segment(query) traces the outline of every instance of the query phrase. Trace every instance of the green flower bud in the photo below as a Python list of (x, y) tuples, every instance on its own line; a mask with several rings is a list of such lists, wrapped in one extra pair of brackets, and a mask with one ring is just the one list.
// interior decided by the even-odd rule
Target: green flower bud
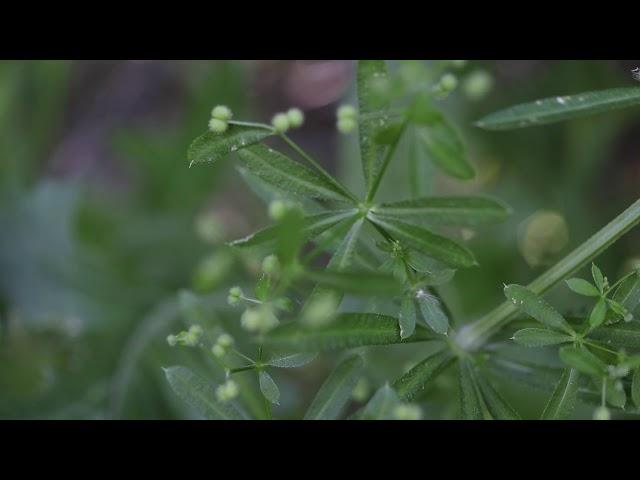
[(211, 348), (212, 354), (218, 358), (223, 358), (226, 354), (226, 350), (222, 345), (216, 344)]
[(560, 213), (553, 211), (538, 211), (527, 219), (521, 228), (519, 237), (519, 248), (526, 262), (532, 267), (536, 267), (549, 264), (553, 262), (555, 255), (559, 253), (567, 244), (569, 240), (569, 232), (567, 224), (564, 217)]
[(218, 134), (221, 134), (225, 132), (228, 128), (228, 123), (225, 121), (214, 118), (211, 118), (208, 125), (211, 132)]
[(223, 229), (221, 224), (212, 214), (205, 214), (197, 217), (195, 222), (196, 232), (203, 241), (214, 244), (220, 241), (222, 237)]
[(440, 80), (439, 85), (444, 93), (449, 93), (456, 89), (457, 85), (458, 85), (458, 81), (455, 75), (449, 73), (444, 75)]
[(280, 323), (273, 313), (270, 307), (266, 305), (255, 308), (250, 308), (245, 311), (241, 317), (241, 324), (244, 329), (250, 332), (254, 333), (258, 332), (265, 333), (277, 326)]
[(416, 405), (408, 404), (400, 404), (395, 407), (393, 411), (393, 415), (395, 419), (400, 420), (422, 420), (422, 413), (420, 407)]
[(337, 118), (340, 119), (350, 119), (355, 120), (357, 116), (357, 112), (356, 108), (351, 105), (342, 105), (338, 108), (337, 113)]
[(233, 116), (232, 112), (227, 106), (221, 105), (217, 105), (219, 106), (214, 107), (211, 113), (212, 117), (219, 120), (226, 121), (231, 120)]
[(234, 286), (236, 287), (232, 287), (229, 291), (229, 294), (227, 298), (227, 301), (229, 305), (235, 305), (239, 303), (240, 299), (243, 295), (243, 293), (240, 287)]
[(369, 383), (366, 378), (361, 378), (355, 386), (352, 391), (352, 397), (356, 402), (362, 402), (366, 401), (369, 396), (370, 392)]
[(493, 78), (486, 70), (475, 70), (466, 77), (463, 82), (463, 91), (467, 97), (473, 100), (478, 100), (486, 96), (490, 92), (493, 87)]
[(280, 200), (275, 200), (270, 203), (269, 208), (269, 215), (273, 220), (278, 221), (282, 219), (286, 214), (289, 208), (287, 202)]
[(304, 113), (300, 109), (296, 108), (290, 108), (286, 114), (290, 125), (293, 128), (297, 128), (301, 126), (304, 122)]
[(356, 120), (349, 118), (340, 118), (337, 123), (337, 128), (339, 132), (344, 134), (348, 134), (352, 132), (356, 129), (357, 125)]
[(172, 347), (176, 345), (178, 341), (178, 339), (176, 336), (176, 335), (171, 334), (167, 336), (167, 343)]
[(290, 127), (290, 121), (288, 116), (284, 113), (277, 113), (272, 119), (271, 123), (275, 130), (279, 133), (285, 133)]
[(234, 344), (234, 340), (232, 336), (226, 333), (222, 333), (217, 339), (216, 343), (221, 346), (225, 348), (229, 348), (230, 347)]
[(262, 265), (262, 269), (265, 274), (273, 276), (278, 275), (280, 268), (280, 264), (278, 259), (276, 255), (269, 255), (263, 260)]
[(339, 299), (335, 293), (328, 291), (328, 292), (316, 295), (311, 298), (302, 313), (301, 321), (308, 326), (314, 328), (318, 328), (331, 322), (335, 317), (339, 303)]
[(216, 395), (219, 401), (223, 402), (227, 402), (237, 397), (239, 393), (239, 388), (236, 382), (230, 379), (223, 384), (219, 385), (216, 389)]
[(595, 420), (610, 420), (611, 418), (610, 410), (606, 407), (604, 406), (600, 406), (594, 411), (593, 418)]

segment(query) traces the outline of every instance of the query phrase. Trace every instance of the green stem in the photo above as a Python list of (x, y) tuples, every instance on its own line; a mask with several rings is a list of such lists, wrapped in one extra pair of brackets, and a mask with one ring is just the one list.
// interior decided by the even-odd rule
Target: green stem
[(323, 177), (337, 188), (355, 203), (359, 203), (358, 198), (329, 174), (324, 168), (284, 133), (280, 134), (280, 136), (289, 146), (307, 161), (316, 168)]
[[(528, 285), (529, 289), (538, 295), (543, 294), (559, 282), (573, 274), (604, 251), (640, 222), (640, 200), (638, 200), (608, 224), (554, 266)], [(465, 350), (476, 350), (494, 334), (509, 322), (518, 311), (516, 306), (507, 301), (475, 322), (471, 323), (460, 330), (456, 338), (458, 345)]]
[(271, 126), (266, 124), (254, 122), (239, 121), (233, 120), (226, 122), (231, 125), (259, 128), (267, 130), (273, 132), (271, 133), (275, 133), (275, 129)]

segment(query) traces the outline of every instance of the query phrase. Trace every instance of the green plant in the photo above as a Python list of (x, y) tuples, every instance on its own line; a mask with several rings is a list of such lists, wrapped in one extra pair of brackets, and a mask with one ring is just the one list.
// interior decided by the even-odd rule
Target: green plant
[[(263, 417), (272, 418), (271, 404), (278, 404), (281, 392), (268, 371), (273, 368), (302, 367), (319, 353), (385, 345), (431, 344), (431, 352), (390, 384), (383, 384), (367, 403), (348, 417), (369, 419), (420, 418), (422, 414), (416, 402), (441, 373), (456, 368), (462, 418), (520, 418), (490, 380), (490, 372), (513, 371), (514, 362), (506, 363), (490, 337), (507, 328), (517, 313), (524, 312), (546, 326), (520, 329), (501, 342), (535, 347), (571, 343), (560, 350), (560, 359), (567, 365), (543, 413), (543, 418), (562, 418), (570, 415), (582, 381), (587, 397), (594, 394), (587, 387), (602, 383), (601, 407), (595, 416), (606, 418), (605, 404), (624, 407), (623, 393), (629, 389), (638, 402), (638, 357), (621, 350), (639, 348), (639, 330), (629, 329), (640, 292), (637, 271), (632, 272), (610, 286), (598, 268), (593, 266), (594, 285), (576, 278), (567, 282), (572, 291), (598, 299), (587, 319), (566, 319), (538, 296), (584, 266), (640, 221), (639, 201), (527, 287), (505, 286), (508, 301), (486, 316), (457, 330), (450, 323), (450, 312), (438, 288), (452, 279), (456, 269), (478, 266), (473, 254), (458, 241), (434, 231), (443, 227), (466, 227), (502, 221), (509, 213), (509, 207), (490, 197), (417, 197), (415, 188), (411, 199), (376, 203), (376, 194), (403, 137), (411, 130), (434, 164), (447, 176), (469, 181), (475, 174), (456, 129), (436, 106), (457, 87), (456, 77), (445, 69), (464, 67), (461, 61), (441, 62), (431, 71), (416, 62), (405, 62), (392, 74), (382, 61), (359, 61), (357, 73), (358, 107), (344, 106), (338, 110), (337, 129), (347, 135), (357, 127), (364, 183), (362, 195), (352, 192), (295, 143), (285, 132), (303, 123), (295, 109), (274, 117), (271, 125), (233, 120), (231, 112), (214, 109), (211, 131), (195, 139), (188, 152), (189, 165), (218, 161), (235, 152), (238, 169), (248, 182), (272, 200), (268, 210), (275, 224), (230, 244), (265, 258), (252, 297), (236, 286), (229, 291), (229, 304), (246, 306), (240, 323), (252, 336), (257, 352), (255, 360), (234, 346), (234, 341), (219, 324), (208, 331), (193, 327), (168, 338), (169, 343), (205, 349), (228, 379), (217, 387), (185, 367), (170, 367), (164, 371), (176, 394), (207, 418), (249, 418), (236, 399), (240, 389), (230, 377), (254, 371), (264, 402)], [(476, 123), (484, 129), (505, 129), (544, 124), (640, 102), (640, 88), (629, 88), (542, 100), (494, 114)], [(310, 419), (339, 419), (365, 367), (361, 354), (346, 356), (321, 386), (303, 418)], [(312, 169), (263, 144), (274, 136), (308, 163)], [(345, 295), (352, 295), (363, 309), (355, 312), (345, 311)], [(385, 297), (395, 316), (378, 313), (376, 302)], [(471, 88), (473, 96), (487, 85), (486, 78), (480, 87)], [(327, 262), (319, 262), (323, 253), (331, 254)], [(633, 371), (633, 385), (624, 384)]]

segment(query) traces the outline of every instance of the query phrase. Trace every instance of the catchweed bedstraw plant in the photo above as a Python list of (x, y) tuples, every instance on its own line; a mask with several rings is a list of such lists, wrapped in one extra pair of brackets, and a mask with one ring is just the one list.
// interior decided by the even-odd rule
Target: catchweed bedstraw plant
[[(594, 264), (592, 284), (582, 279), (570, 279), (567, 284), (575, 293), (593, 298), (595, 304), (587, 317), (566, 319), (538, 296), (588, 263), (640, 220), (639, 201), (527, 287), (505, 286), (508, 301), (484, 317), (455, 332), (451, 326), (449, 310), (437, 288), (453, 279), (456, 269), (478, 266), (473, 253), (459, 242), (440, 233), (440, 226), (466, 227), (499, 222), (509, 214), (509, 207), (490, 197), (411, 197), (383, 203), (375, 199), (391, 161), (404, 161), (395, 154), (399, 143), (409, 129), (439, 171), (458, 180), (469, 180), (476, 174), (457, 131), (437, 106), (459, 86), (454, 71), (465, 68), (465, 61), (438, 62), (433, 70), (417, 62), (404, 62), (391, 74), (384, 61), (358, 61), (357, 72), (358, 106), (344, 105), (337, 110), (336, 127), (344, 135), (358, 135), (364, 187), (360, 195), (345, 187), (287, 135), (288, 130), (301, 127), (305, 117), (298, 108), (274, 115), (270, 124), (235, 120), (228, 108), (214, 107), (209, 132), (195, 139), (188, 152), (189, 165), (220, 161), (234, 152), (232, 160), (245, 179), (270, 194), (269, 214), (274, 224), (230, 244), (237, 249), (263, 255), (261, 274), (251, 294), (236, 286), (229, 290), (228, 303), (238, 309), (238, 322), (255, 343), (255, 355), (235, 349), (236, 342), (226, 331), (205, 332), (195, 327), (168, 337), (170, 345), (204, 349), (226, 374), (227, 382), (216, 386), (182, 366), (165, 369), (168, 381), (178, 395), (208, 419), (250, 418), (239, 401), (235, 375), (255, 375), (263, 399), (266, 418), (273, 418), (272, 406), (280, 404), (280, 389), (269, 372), (273, 369), (303, 367), (322, 353), (386, 345), (429, 342), (438, 346), (400, 377), (381, 386), (368, 401), (348, 419), (420, 419), (423, 414), (419, 401), (421, 392), (445, 370), (458, 369), (460, 417), (472, 419), (511, 419), (520, 417), (490, 382), (491, 373), (512, 373), (515, 364), (504, 360), (489, 338), (507, 326), (519, 311), (544, 324), (519, 330), (502, 342), (525, 347), (563, 345), (558, 354), (567, 367), (562, 373), (541, 418), (567, 418), (580, 395), (592, 396), (596, 387), (600, 406), (594, 413), (595, 418), (609, 418), (608, 406), (624, 407), (627, 390), (636, 403), (640, 401), (640, 362), (632, 350), (640, 349), (640, 329), (634, 330), (634, 311), (640, 298), (640, 274), (635, 270), (611, 285)], [(542, 124), (640, 102), (639, 87), (543, 100), (494, 114), (477, 123), (484, 128), (503, 129)], [(354, 390), (363, 398), (364, 357), (359, 353), (345, 355), (319, 389), (304, 415), (304, 419), (341, 419)], [(379, 314), (374, 307), (355, 312), (345, 311), (341, 303), (346, 294), (366, 298), (387, 298), (395, 306), (396, 316)], [(492, 81), (483, 73), (474, 72), (461, 81), (471, 98), (486, 94)], [(272, 136), (309, 166), (261, 143)], [(320, 255), (329, 253), (330, 259), (318, 268)]]

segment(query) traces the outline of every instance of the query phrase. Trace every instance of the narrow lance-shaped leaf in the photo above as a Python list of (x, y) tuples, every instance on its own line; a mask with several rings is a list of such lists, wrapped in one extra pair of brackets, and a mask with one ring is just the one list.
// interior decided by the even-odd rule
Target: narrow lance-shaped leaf
[(212, 132), (208, 132), (198, 137), (193, 141), (188, 150), (188, 157), (189, 165), (205, 162), (215, 162), (225, 157), (230, 154), (255, 144), (274, 134), (273, 131), (267, 129), (234, 125), (229, 125), (228, 130), (220, 135)]
[(262, 144), (258, 144), (244, 149), (237, 154), (249, 171), (265, 182), (274, 186), (281, 190), (292, 193), (299, 196), (338, 201), (350, 201), (349, 197), (331, 181), (303, 165), (290, 159), (281, 153), (273, 150)]
[(416, 326), (416, 314), (415, 301), (412, 295), (409, 295), (402, 298), (401, 303), (401, 307), (399, 313), (399, 319), (400, 335), (402, 339), (408, 338), (414, 333)]
[(593, 329), (599, 326), (604, 322), (607, 310), (607, 304), (604, 298), (600, 298), (592, 310), (589, 319), (589, 323)]
[(567, 279), (566, 282), (568, 287), (574, 292), (580, 295), (594, 297), (600, 297), (600, 292), (594, 285), (587, 281), (583, 279), (577, 278)]
[(477, 379), (478, 386), (485, 404), (492, 418), (499, 420), (516, 420), (520, 419), (520, 416), (494, 388), (484, 376), (478, 374)]
[(296, 368), (301, 367), (313, 361), (317, 357), (317, 353), (293, 353), (295, 354), (284, 355), (273, 357), (268, 360), (265, 364), (271, 366), (278, 368)]
[(464, 144), (455, 128), (451, 125), (445, 117), (440, 114), (437, 118), (434, 118), (430, 124), (421, 127), (416, 131), (417, 137), (424, 147), (433, 163), (445, 173), (452, 177), (463, 180), (468, 180), (475, 177), (475, 173), (474, 169), (468, 161), (466, 157), (466, 150)]
[(633, 87), (629, 88), (619, 88), (589, 92), (568, 96), (558, 96), (513, 106), (486, 116), (475, 124), (479, 127), (490, 130), (503, 130), (548, 124), (581, 116), (595, 114), (614, 109), (629, 107), (640, 103), (640, 87)]
[(393, 387), (399, 397), (404, 400), (410, 400), (423, 390), (430, 381), (438, 375), (453, 361), (453, 357), (450, 351), (446, 350), (430, 355), (394, 382)]
[(446, 315), (441, 308), (439, 299), (423, 290), (418, 290), (416, 297), (420, 310), (425, 321), (435, 332), (443, 335), (447, 333), (449, 325), (449, 321)]
[(599, 268), (595, 263), (592, 263), (592, 276), (596, 285), (600, 292), (604, 292), (604, 276), (600, 269)]
[(337, 419), (350, 397), (352, 390), (362, 374), (364, 363), (360, 356), (356, 355), (348, 358), (338, 365), (321, 387), (306, 413), (304, 417), (305, 420), (332, 420)]
[(387, 68), (384, 60), (359, 60), (357, 70), (357, 88), (360, 118), (359, 119), (359, 130), (360, 150), (367, 193), (372, 186), (375, 178), (379, 173), (381, 166), (381, 155), (384, 148), (377, 144), (375, 140), (376, 131), (380, 128), (380, 118), (369, 114), (382, 110), (385, 106), (377, 91), (378, 86), (387, 79)]
[(516, 284), (512, 284), (505, 287), (504, 292), (506, 297), (512, 301), (518, 308), (540, 322), (549, 327), (562, 330), (570, 334), (574, 331), (562, 316), (543, 299), (525, 287)]
[(369, 313), (341, 313), (329, 324), (314, 328), (304, 326), (297, 322), (292, 323), (278, 327), (267, 334), (264, 341), (271, 345), (303, 351), (327, 351), (354, 348), (363, 346), (386, 345), (426, 341), (441, 340), (442, 338), (423, 326), (417, 325), (414, 334), (410, 337), (405, 339), (401, 338), (398, 322), (396, 318), (384, 315)]
[(459, 362), (459, 376), (461, 415), (463, 419), (472, 420), (480, 420), (488, 418), (488, 414), (478, 387), (476, 379), (474, 365), (468, 360), (464, 359)]
[(273, 379), (268, 373), (264, 371), (259, 371), (259, 383), (260, 389), (265, 398), (270, 402), (277, 405), (279, 404), (280, 393), (279, 389)]
[(542, 413), (541, 419), (546, 420), (559, 420), (569, 418), (575, 406), (579, 386), (578, 381), (579, 374), (577, 369), (568, 368), (563, 371), (562, 375)]
[(510, 209), (499, 201), (486, 197), (428, 197), (382, 204), (373, 208), (372, 212), (380, 216), (387, 216), (405, 220), (412, 219), (429, 224), (450, 225), (473, 226), (503, 221), (510, 213)]
[(605, 326), (591, 331), (588, 335), (590, 339), (597, 340), (613, 348), (636, 349), (640, 349), (640, 324), (634, 322), (609, 326)]
[(562, 347), (559, 352), (560, 359), (568, 366), (576, 369), (582, 373), (595, 376), (603, 376), (606, 371), (606, 366), (603, 361), (590, 352), (586, 348), (572, 347)]
[(468, 249), (445, 237), (433, 233), (421, 227), (413, 225), (389, 218), (382, 218), (372, 214), (368, 218), (376, 224), (382, 227), (390, 234), (399, 240), (429, 256), (449, 265), (455, 267), (470, 267), (477, 264), (473, 255)]
[(364, 420), (389, 420), (393, 418), (393, 411), (396, 406), (400, 404), (400, 400), (394, 390), (387, 384), (386, 384), (377, 391), (367, 404), (359, 415), (359, 419)]
[(548, 329), (534, 328), (526, 328), (516, 332), (514, 335), (513, 340), (518, 344), (529, 347), (540, 347), (572, 342), (574, 338), (563, 333)]
[[(302, 229), (303, 237), (307, 239), (318, 235), (344, 220), (355, 215), (355, 210), (349, 209), (317, 214), (305, 217), (302, 223)], [(243, 238), (229, 243), (232, 246), (246, 248), (254, 247), (275, 242), (279, 231), (277, 224), (258, 231)]]
[(207, 419), (214, 420), (230, 420), (245, 419), (244, 415), (231, 403), (222, 403), (217, 400), (214, 386), (210, 384), (187, 368), (180, 366), (175, 366), (164, 369), (165, 374), (170, 386), (177, 395), (186, 403), (196, 410)]

